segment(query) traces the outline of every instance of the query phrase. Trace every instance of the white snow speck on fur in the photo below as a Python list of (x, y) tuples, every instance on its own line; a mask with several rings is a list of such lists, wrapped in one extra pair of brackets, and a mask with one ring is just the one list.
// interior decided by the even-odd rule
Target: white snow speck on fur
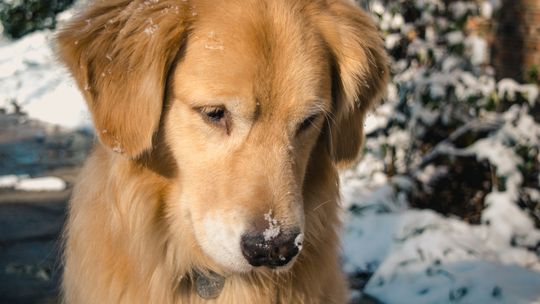
[(112, 145), (112, 151), (116, 153), (122, 154), (123, 152), (122, 145), (116, 140), (114, 143), (113, 147)]
[(272, 210), (268, 211), (270, 212), (264, 214), (264, 219), (268, 222), (268, 226), (263, 233), (263, 236), (265, 241), (269, 241), (278, 236), (281, 230), (277, 220), (272, 216)]
[(301, 251), (303, 247), (303, 243), (304, 235), (305, 234), (301, 233), (295, 238), (294, 243), (296, 247), (297, 247), (299, 251)]
[(224, 50), (224, 48), (223, 41), (217, 37), (217, 34), (213, 31), (208, 32), (207, 41), (205, 44), (205, 48), (211, 50)]
[(159, 26), (157, 23), (156, 25), (152, 19), (148, 19), (149, 26), (144, 29), (144, 32), (148, 35), (152, 35), (158, 30)]

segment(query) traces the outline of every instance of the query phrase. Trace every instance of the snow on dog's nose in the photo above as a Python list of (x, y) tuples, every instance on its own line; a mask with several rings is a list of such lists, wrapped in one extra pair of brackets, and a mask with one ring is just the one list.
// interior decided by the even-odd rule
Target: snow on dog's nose
[(250, 265), (257, 267), (262, 266), (273, 268), (287, 265), (300, 251), (302, 248), (303, 235), (299, 228), (283, 229), (279, 224), (277, 220), (272, 218), (271, 214), (265, 214), (265, 218), (268, 222), (268, 226), (262, 231), (256, 231), (244, 234), (241, 239), (241, 247), (242, 253)]
[(288, 233), (281, 233), (276, 237), (269, 239), (265, 239), (263, 234), (246, 234), (242, 236), (241, 245), (243, 255), (252, 266), (266, 266), (272, 268), (283, 266), (289, 263), (301, 250), (301, 242), (298, 241), (301, 239), (302, 234), (298, 233), (296, 228), (296, 232)]

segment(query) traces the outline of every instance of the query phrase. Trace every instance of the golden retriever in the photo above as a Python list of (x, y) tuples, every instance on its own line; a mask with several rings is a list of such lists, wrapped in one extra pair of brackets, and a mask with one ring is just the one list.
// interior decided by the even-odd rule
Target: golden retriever
[(65, 233), (63, 296), (66, 303), (346, 303), (348, 286), (339, 267), (339, 192), (337, 168), (356, 159), (361, 146), (364, 115), (384, 90), (388, 76), (387, 61), (379, 34), (370, 17), (349, 2), (338, 0), (132, 0), (109, 0), (94, 2), (59, 33), (59, 53), (73, 75), (88, 104), (99, 140), (84, 168), (73, 193)]

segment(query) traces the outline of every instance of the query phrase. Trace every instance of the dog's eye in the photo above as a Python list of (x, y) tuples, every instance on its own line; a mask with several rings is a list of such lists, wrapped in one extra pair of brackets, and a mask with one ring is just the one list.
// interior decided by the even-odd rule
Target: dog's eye
[(220, 123), (220, 121), (224, 120), (226, 113), (226, 111), (224, 107), (201, 107), (196, 109), (202, 116), (203, 118), (209, 122), (214, 123)]
[(225, 115), (225, 109), (218, 107), (219, 108), (215, 108), (203, 109), (202, 112), (208, 119), (216, 123), (223, 119)]
[(226, 129), (229, 134), (229, 124), (227, 120), (228, 114), (227, 110), (222, 106), (218, 106), (214, 107), (201, 107), (196, 109), (201, 115), (206, 122)]
[(313, 114), (315, 115), (310, 116), (303, 121), (299, 126), (297, 130), (297, 133), (300, 133), (304, 131), (310, 127), (315, 121), (318, 117), (320, 115), (316, 114)]

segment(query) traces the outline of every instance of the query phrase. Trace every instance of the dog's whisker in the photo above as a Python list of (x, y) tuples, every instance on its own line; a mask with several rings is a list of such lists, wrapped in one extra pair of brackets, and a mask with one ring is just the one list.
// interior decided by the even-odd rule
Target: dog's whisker
[(328, 201), (324, 201), (324, 202), (319, 204), (319, 205), (312, 209), (312, 211), (315, 211), (328, 203), (333, 202), (330, 200), (326, 200)]

